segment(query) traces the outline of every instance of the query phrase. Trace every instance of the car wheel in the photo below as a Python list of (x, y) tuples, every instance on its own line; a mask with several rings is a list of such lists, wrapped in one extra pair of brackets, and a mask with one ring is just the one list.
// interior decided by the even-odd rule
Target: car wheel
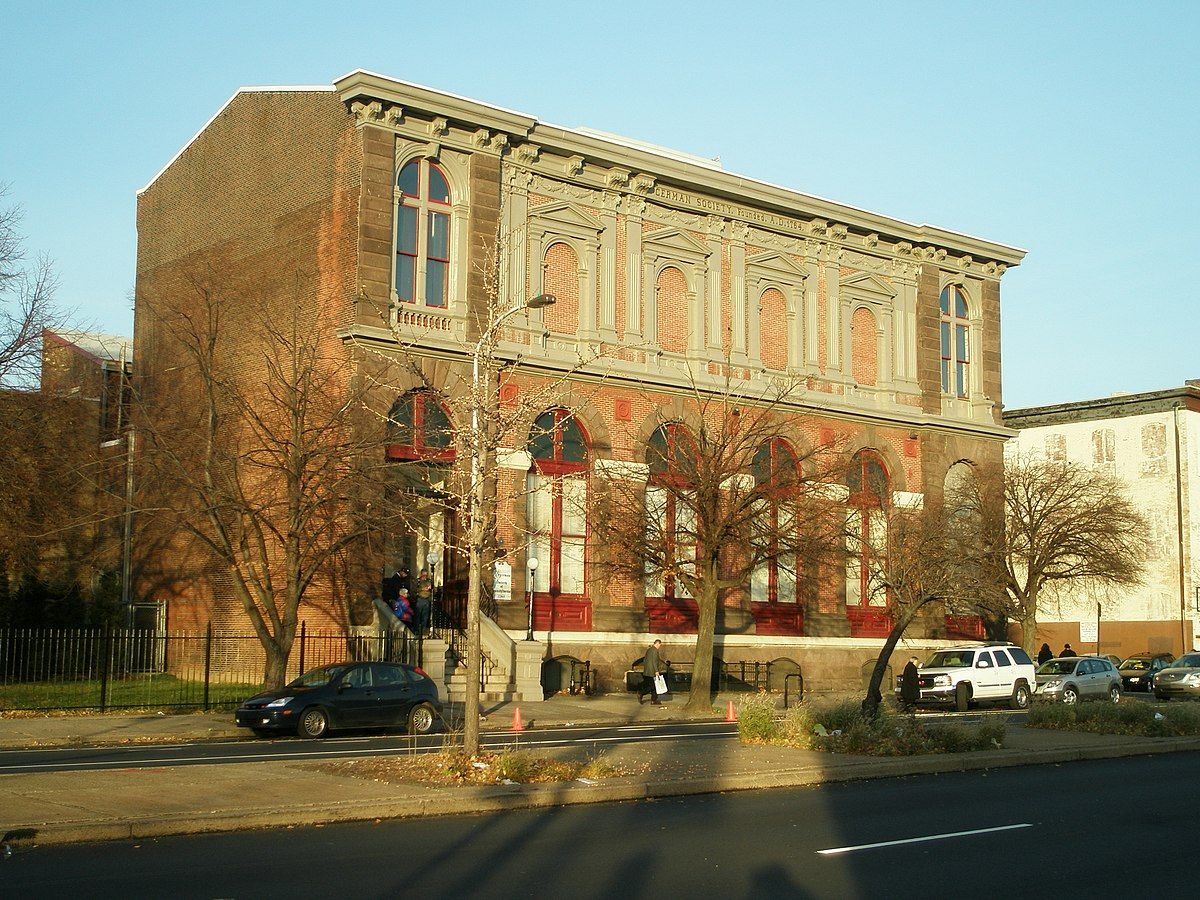
[(426, 703), (419, 703), (410, 711), (408, 719), (408, 729), (411, 734), (428, 734), (433, 728), (436, 714), (432, 706)]
[(300, 736), (310, 738), (321, 738), (327, 734), (329, 726), (329, 721), (327, 713), (319, 707), (310, 707), (303, 712), (298, 721), (297, 730)]
[(1022, 683), (1015, 686), (1013, 693), (1010, 699), (1010, 708), (1016, 710), (1023, 710), (1028, 708), (1030, 703), (1030, 694), (1028, 686)]
[(1062, 702), (1066, 704), (1072, 705), (1077, 703), (1079, 698), (1076, 687), (1070, 686), (1064, 689), (1062, 693)]
[(955, 707), (957, 711), (964, 712), (968, 710), (970, 699), (970, 691), (969, 686), (966, 682), (961, 682), (956, 686), (955, 695)]
[(1113, 685), (1110, 687), (1109, 696), (1111, 702), (1115, 704), (1120, 702), (1122, 693), (1120, 687)]

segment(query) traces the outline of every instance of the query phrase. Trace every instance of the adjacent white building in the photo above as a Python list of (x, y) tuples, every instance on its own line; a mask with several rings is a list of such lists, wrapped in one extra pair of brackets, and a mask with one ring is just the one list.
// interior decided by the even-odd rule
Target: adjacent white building
[[(1101, 595), (1079, 588), (1067, 589), (1048, 599), (1039, 614), (1038, 644), (1047, 640), (1056, 653), (1066, 641), (1082, 652), (1100, 652), (1123, 656), (1142, 651), (1179, 653), (1200, 645), (1200, 570), (1197, 566), (1197, 549), (1200, 545), (1200, 379), (1179, 388), (1039, 407), (1004, 411), (1004, 423), (1019, 432), (1009, 443), (1008, 451), (1066, 460), (1112, 472), (1124, 483), (1149, 526), (1149, 552), (1143, 582), (1137, 587), (1111, 590)], [(1097, 602), (1102, 604), (1097, 637)]]

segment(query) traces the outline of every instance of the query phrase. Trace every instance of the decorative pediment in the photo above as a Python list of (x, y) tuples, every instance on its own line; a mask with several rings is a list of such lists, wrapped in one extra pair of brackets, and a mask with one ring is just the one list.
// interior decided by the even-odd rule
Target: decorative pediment
[(530, 217), (542, 230), (584, 237), (594, 237), (603, 230), (603, 225), (600, 221), (580, 207), (568, 201), (558, 201), (530, 209)]
[(897, 290), (890, 284), (869, 273), (859, 273), (842, 279), (840, 285), (842, 293), (878, 303), (890, 303), (897, 295)]
[(802, 282), (808, 275), (807, 269), (799, 265), (788, 255), (773, 251), (769, 251), (747, 258), (746, 263), (747, 269), (756, 269), (762, 271), (783, 281), (791, 283)]
[(661, 255), (687, 259), (694, 259), (706, 257), (711, 254), (711, 248), (706, 244), (696, 239), (686, 232), (676, 228), (667, 228), (643, 236), (644, 245), (654, 247)]

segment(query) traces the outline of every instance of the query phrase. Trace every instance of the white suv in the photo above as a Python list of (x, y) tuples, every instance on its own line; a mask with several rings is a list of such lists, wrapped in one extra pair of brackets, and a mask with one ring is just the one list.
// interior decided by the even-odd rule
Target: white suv
[[(1028, 708), (1036, 680), (1034, 664), (1021, 647), (1009, 644), (991, 644), (943, 649), (934, 652), (920, 669), (920, 703), (954, 703), (956, 710), (965, 711), (974, 702), (1007, 702), (1012, 709), (1022, 710)], [(897, 678), (897, 694), (901, 686)]]

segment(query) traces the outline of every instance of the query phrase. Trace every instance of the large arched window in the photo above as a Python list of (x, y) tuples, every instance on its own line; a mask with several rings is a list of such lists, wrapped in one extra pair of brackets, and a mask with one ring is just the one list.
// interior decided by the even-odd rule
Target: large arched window
[(872, 577), (871, 557), (886, 552), (887, 542), (887, 510), (890, 504), (890, 480), (884, 462), (873, 450), (861, 450), (852, 458), (847, 478), (848, 490), (846, 607), (887, 607), (887, 593)]
[[(649, 538), (665, 561), (673, 561), (666, 566), (693, 572), (697, 554), (694, 511), (684, 500), (689, 485), (694, 481), (696, 465), (696, 447), (694, 439), (684, 426), (677, 423), (668, 423), (659, 427), (648, 442), (646, 459), (649, 471), (646, 499)], [(668, 571), (664, 578), (657, 572), (648, 573), (645, 585), (645, 596), (669, 599), (691, 599), (691, 595), (682, 581)]]
[(401, 167), (396, 183), (395, 262), (394, 287), (396, 297), (400, 302), (445, 309), (448, 305), (449, 283), (451, 194), (447, 179), (437, 165), (426, 159), (415, 159)]
[(534, 574), (533, 590), (537, 593), (559, 596), (582, 597), (585, 593), (586, 506), (586, 475), (589, 459), (589, 441), (578, 420), (567, 410), (559, 408), (542, 413), (533, 424), (528, 441), (528, 450), (532, 458), (532, 467), (527, 477), (528, 499), (528, 524), (531, 537), (530, 557), (536, 557), (540, 563)]
[(388, 433), (387, 456), (392, 459), (419, 461), (451, 461), (454, 457), (454, 434), (447, 411), (433, 391), (420, 389), (406, 392), (397, 399), (391, 408), (388, 418)]
[(753, 473), (757, 488), (769, 498), (764, 500), (758, 518), (760, 525), (758, 537), (765, 545), (766, 557), (753, 571), (751, 581), (751, 599), (752, 603), (797, 604), (797, 558), (795, 552), (795, 533), (798, 526), (793, 505), (790, 500), (799, 481), (799, 462), (790, 444), (781, 438), (762, 443), (753, 460)]
[(949, 285), (942, 290), (940, 297), (940, 313), (941, 383), (943, 393), (952, 393), (959, 398), (967, 398), (969, 394), (969, 320), (967, 296), (960, 285)]

